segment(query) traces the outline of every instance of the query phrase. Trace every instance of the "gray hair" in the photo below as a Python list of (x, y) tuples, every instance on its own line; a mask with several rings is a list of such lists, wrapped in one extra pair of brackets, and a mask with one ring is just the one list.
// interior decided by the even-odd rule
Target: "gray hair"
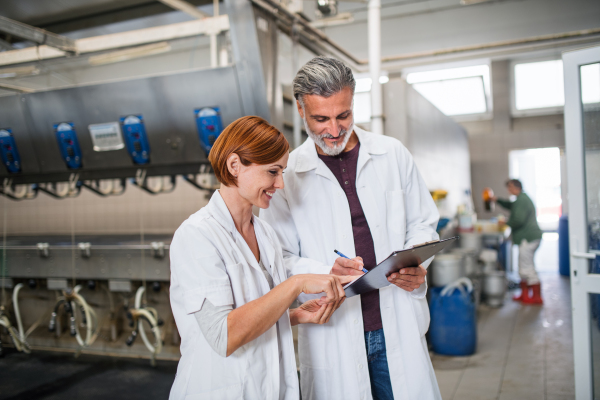
[(316, 95), (324, 97), (329, 97), (339, 92), (348, 87), (354, 92), (356, 83), (351, 69), (341, 61), (331, 57), (321, 56), (317, 56), (304, 65), (298, 72), (293, 81), (293, 88), (294, 96), (304, 107), (303, 100), (304, 95)]

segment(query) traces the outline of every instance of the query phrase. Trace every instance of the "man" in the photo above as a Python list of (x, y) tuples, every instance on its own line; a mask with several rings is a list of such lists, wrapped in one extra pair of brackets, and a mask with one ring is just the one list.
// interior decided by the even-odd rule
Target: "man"
[(529, 196), (522, 191), (522, 185), (520, 181), (516, 179), (511, 179), (506, 182), (506, 187), (510, 194), (516, 196), (516, 200), (513, 202), (495, 197), (494, 199), (497, 203), (511, 212), (507, 225), (511, 226), (513, 242), (519, 245), (519, 256), (518, 263), (519, 273), (521, 280), (521, 295), (512, 298), (517, 301), (521, 301), (525, 304), (533, 304), (542, 305), (541, 288), (540, 281), (534, 265), (534, 254), (540, 244), (542, 236), (542, 232), (538, 225), (537, 220), (535, 207)]
[[(439, 238), (435, 230), (440, 215), (407, 149), (396, 139), (367, 132), (354, 126), (352, 109), (355, 82), (351, 69), (337, 59), (317, 56), (301, 68), (293, 82), (294, 95), (309, 138), (304, 144), (291, 153), (284, 177), (285, 187), (274, 195), (270, 208), (261, 211), (261, 217), (273, 226), (281, 242), (287, 267), (291, 274), (310, 273), (349, 275), (362, 275), (363, 267), (370, 270), (394, 251)], [(327, 324), (316, 327), (299, 327), (299, 348), (302, 399), (379, 399), (428, 400), (441, 398), (424, 337), (429, 325), (429, 312), (426, 300), (425, 268), (420, 266), (401, 270), (387, 278), (392, 285), (363, 295), (348, 298)], [(334, 248), (350, 256), (352, 260), (337, 257)]]

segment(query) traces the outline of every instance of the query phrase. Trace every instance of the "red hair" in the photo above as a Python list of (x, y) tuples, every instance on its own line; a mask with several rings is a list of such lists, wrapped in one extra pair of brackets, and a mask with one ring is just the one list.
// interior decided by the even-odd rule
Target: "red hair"
[(216, 140), (209, 154), (208, 159), (212, 166), (217, 179), (226, 186), (237, 186), (236, 179), (229, 171), (227, 167), (227, 158), (234, 153), (238, 155), (243, 165), (247, 166), (253, 163), (261, 165), (273, 163), (282, 158), (289, 150), (289, 144), (286, 138), (280, 131), (263, 119), (257, 116), (246, 116), (236, 120), (226, 127)]

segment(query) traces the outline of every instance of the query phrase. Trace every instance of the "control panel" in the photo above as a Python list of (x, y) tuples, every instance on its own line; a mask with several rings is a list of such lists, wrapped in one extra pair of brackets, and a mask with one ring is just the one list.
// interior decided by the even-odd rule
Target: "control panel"
[(147, 164), (150, 160), (150, 148), (144, 124), (142, 115), (130, 115), (125, 117), (121, 117), (120, 121), (123, 127), (123, 131), (125, 138), (127, 149), (132, 159), (135, 164)]
[(66, 122), (56, 124), (53, 126), (56, 136), (62, 157), (69, 169), (80, 169), (82, 165), (82, 161), (81, 152), (73, 122)]
[(0, 129), (0, 152), (3, 163), (7, 169), (9, 173), (17, 173), (21, 172), (21, 161), (11, 129)]
[(223, 126), (219, 107), (206, 107), (195, 110), (196, 122), (201, 145), (207, 155), (208, 155), (215, 141), (223, 130)]

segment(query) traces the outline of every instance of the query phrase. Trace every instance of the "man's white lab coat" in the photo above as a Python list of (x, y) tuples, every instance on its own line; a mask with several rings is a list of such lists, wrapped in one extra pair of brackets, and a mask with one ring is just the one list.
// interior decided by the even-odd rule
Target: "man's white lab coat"
[[(309, 139), (291, 154), (284, 176), (285, 188), (276, 192), (268, 209), (261, 211), (261, 217), (275, 229), (282, 244), (285, 262), (290, 274), (315, 273), (329, 273), (336, 258), (334, 248), (351, 257), (355, 256), (353, 233), (349, 205), (344, 192), (334, 175), (318, 157), (314, 142)], [(355, 128), (360, 143), (356, 182), (356, 189), (373, 238), (378, 264), (394, 251), (439, 238), (435, 230), (439, 217), (436, 206), (407, 149), (397, 139), (377, 135)], [(299, 325), (300, 386), (303, 400), (347, 399), (372, 399), (365, 345), (360, 297), (356, 296), (347, 300), (326, 325)], [(424, 336), (429, 326), (430, 317), (426, 297), (426, 283), (411, 293), (392, 285), (380, 289), (380, 306), (387, 351), (387, 357), (394, 396), (395, 400), (420, 400), (441, 399)], [(314, 297), (301, 294), (300, 300), (305, 301)]]

